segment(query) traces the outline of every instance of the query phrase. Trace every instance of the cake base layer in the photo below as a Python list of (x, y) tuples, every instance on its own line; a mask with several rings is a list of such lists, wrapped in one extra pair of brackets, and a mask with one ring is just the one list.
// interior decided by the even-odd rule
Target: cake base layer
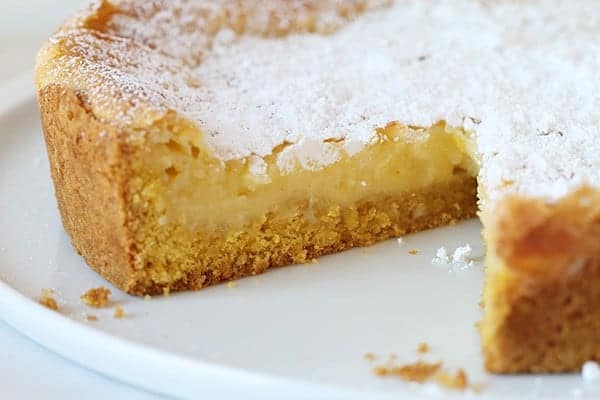
[[(509, 373), (536, 372), (540, 373), (559, 372), (574, 372), (579, 370), (584, 362), (591, 360), (600, 360), (600, 256), (587, 262), (580, 270), (565, 278), (559, 278), (533, 285), (525, 292), (520, 291), (523, 282), (507, 282), (503, 289), (492, 290), (499, 297), (485, 306), (502, 310), (503, 316), (499, 321), (493, 321), (488, 318), (484, 327), (484, 332), (495, 326), (496, 328), (491, 336), (484, 336), (484, 351), (486, 358), (486, 367), (490, 372)], [(495, 285), (500, 283), (491, 276), (487, 279)]]
[(486, 283), (484, 293), (485, 316), (482, 326), (482, 337), (486, 368), (491, 372), (506, 373), (537, 372), (570, 372), (579, 370), (585, 361), (600, 359), (600, 192), (590, 188), (582, 188), (556, 203), (549, 203), (539, 200), (520, 198), (508, 199), (497, 208), (497, 212), (484, 215), (484, 234), (488, 245), (486, 259)]
[(274, 214), (267, 214), (262, 218), (236, 231), (224, 232), (191, 232), (182, 226), (170, 225), (147, 230), (147, 234), (152, 236), (145, 241), (154, 245), (141, 250), (146, 264), (144, 275), (124, 288), (132, 294), (152, 294), (161, 293), (165, 290), (194, 290), (216, 283), (261, 273), (271, 267), (310, 262), (319, 256), (358, 246), (366, 246), (385, 239), (447, 224), (476, 215), (476, 183), (475, 178), (465, 175), (456, 177), (453, 181), (433, 186), (417, 192), (405, 193), (390, 197), (368, 200), (349, 206), (342, 206), (335, 204), (308, 205), (308, 201), (296, 204), (294, 216), (281, 217)]

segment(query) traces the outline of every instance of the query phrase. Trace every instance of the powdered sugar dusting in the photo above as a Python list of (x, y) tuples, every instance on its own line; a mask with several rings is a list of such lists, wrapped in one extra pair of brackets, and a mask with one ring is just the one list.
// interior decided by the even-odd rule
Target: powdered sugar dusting
[(433, 265), (448, 266), (450, 271), (465, 271), (470, 269), (474, 266), (475, 262), (471, 255), (473, 250), (470, 244), (466, 244), (463, 246), (458, 246), (453, 252), (451, 257), (444, 246), (437, 249), (435, 257), (433, 257), (431, 261)]
[[(385, 1), (193, 1), (118, 1), (101, 33), (63, 33), (56, 40), (69, 48), (69, 55), (55, 61), (55, 74), (46, 80), (58, 79), (90, 91), (97, 115), (132, 121), (149, 120), (170, 109), (196, 123), (205, 134), (206, 145), (222, 160), (271, 154), (276, 146), (291, 142), (278, 156), (282, 171), (298, 167), (317, 169), (338, 161), (344, 152), (354, 154), (373, 140), (375, 128), (396, 120), (406, 125), (429, 126), (440, 120), (476, 133), (477, 157), (481, 164), (480, 181), (485, 187), (485, 200), (493, 201), (510, 192), (556, 199), (583, 182), (600, 187), (600, 152), (597, 144), (600, 128), (600, 78), (600, 45), (596, 39), (600, 29), (600, 4), (594, 1), (534, 0), (528, 2), (455, 0), (398, 0), (388, 9)], [(330, 138), (345, 138), (340, 146), (323, 142)], [(102, 1), (95, 10), (108, 6)]]

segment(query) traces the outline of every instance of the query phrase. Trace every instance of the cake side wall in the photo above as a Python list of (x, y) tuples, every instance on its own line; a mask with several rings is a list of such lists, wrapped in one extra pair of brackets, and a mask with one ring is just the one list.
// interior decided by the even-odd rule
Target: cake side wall
[(484, 234), (488, 245), (486, 282), (484, 293), (484, 320), (481, 328), (486, 369), (496, 373), (545, 372), (567, 372), (579, 370), (586, 360), (600, 360), (600, 243), (600, 190), (583, 187), (557, 203), (551, 204), (535, 199), (512, 198), (496, 206), (494, 214), (488, 214)]
[(83, 98), (76, 91), (53, 84), (39, 89), (38, 98), (51, 172), (58, 204), (64, 228), (71, 238), (72, 244), (90, 266), (109, 281), (122, 289), (127, 290), (132, 286), (135, 274), (132, 259), (132, 243), (126, 224), (125, 206), (122, 192), (123, 186), (124, 166), (119, 134), (116, 128), (98, 121), (86, 106)]

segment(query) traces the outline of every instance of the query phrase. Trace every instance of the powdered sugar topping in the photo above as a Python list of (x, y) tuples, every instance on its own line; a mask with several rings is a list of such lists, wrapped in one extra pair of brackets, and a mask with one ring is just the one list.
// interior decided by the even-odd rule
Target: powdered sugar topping
[(435, 257), (434, 256), (431, 261), (433, 265), (448, 266), (450, 271), (465, 271), (470, 269), (474, 266), (475, 262), (472, 256), (473, 249), (469, 243), (458, 247), (453, 252), (451, 256), (448, 253), (447, 249), (443, 246), (437, 249)]
[[(120, 1), (117, 6), (130, 11), (113, 15), (104, 34), (126, 38), (113, 40), (82, 34), (72, 44), (74, 57), (56, 63), (59, 69), (70, 63), (71, 77), (60, 76), (64, 81), (90, 78), (83, 70), (93, 71), (102, 85), (90, 85), (99, 115), (117, 109), (120, 118), (138, 118), (142, 105), (160, 110), (174, 110), (197, 124), (204, 133), (207, 146), (222, 160), (266, 156), (283, 143), (290, 143), (278, 156), (278, 165), (284, 171), (298, 166), (317, 170), (361, 149), (373, 140), (375, 129), (395, 120), (407, 125), (429, 126), (440, 120), (476, 133), (477, 157), (481, 165), (480, 180), (485, 189), (485, 200), (494, 200), (510, 192), (556, 199), (584, 182), (600, 187), (600, 153), (597, 142), (600, 132), (600, 42), (600, 6), (596, 1), (538, 0), (528, 2), (455, 0), (397, 0), (391, 8), (379, 8), (388, 1), (284, 1), (278, 9), (273, 2), (194, 1), (144, 2)], [(247, 15), (244, 29), (239, 29), (241, 15)], [(325, 141), (331, 138), (342, 139), (339, 146)], [(364, 7), (376, 9), (359, 16)], [(117, 104), (115, 98), (125, 98), (125, 102)]]

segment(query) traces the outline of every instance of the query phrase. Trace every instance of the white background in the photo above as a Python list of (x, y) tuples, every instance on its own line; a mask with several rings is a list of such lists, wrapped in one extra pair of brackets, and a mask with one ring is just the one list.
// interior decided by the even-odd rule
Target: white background
[[(0, 387), (2, 399), (24, 399), (33, 398), (56, 399), (92, 399), (123, 398), (135, 400), (140, 399), (153, 399), (157, 397), (100, 376), (47, 351), (19, 334), (0, 320)], [(82, 0), (0, 0), (0, 88), (10, 81), (25, 75), (32, 74), (36, 52), (41, 44), (69, 13), (86, 3)]]

